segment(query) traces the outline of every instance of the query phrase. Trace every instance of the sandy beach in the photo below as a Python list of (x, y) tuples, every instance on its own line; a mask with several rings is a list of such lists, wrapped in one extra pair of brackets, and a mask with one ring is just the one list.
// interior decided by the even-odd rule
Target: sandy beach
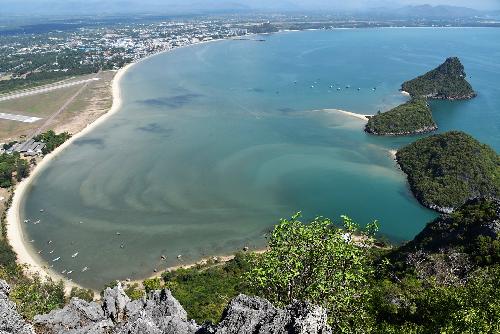
[(356, 113), (338, 109), (322, 109), (324, 110), (319, 110), (321, 111), (329, 113), (342, 113), (362, 120), (367, 121), (370, 119), (368, 118), (374, 115), (364, 115)]
[[(23, 180), (15, 186), (14, 194), (11, 205), (7, 213), (7, 237), (9, 242), (17, 256), (17, 261), (19, 265), (25, 266), (25, 270), (28, 275), (36, 274), (45, 279), (50, 278), (57, 281), (62, 280), (65, 284), (65, 290), (68, 294), (72, 287), (81, 287), (68, 278), (51, 269), (49, 265), (38, 255), (29, 243), (23, 232), (20, 211), (22, 200), (34, 180), (55, 157), (69, 147), (72, 143), (93, 130), (96, 127), (105, 121), (119, 110), (122, 104), (122, 99), (120, 85), (122, 78), (131, 67), (154, 56), (181, 48), (213, 42), (220, 41), (221, 39), (205, 41), (188, 45), (170, 50), (165, 50), (155, 53), (129, 64), (117, 71), (112, 82), (112, 89), (113, 101), (112, 106), (109, 111), (98, 118), (93, 122), (89, 124), (79, 132), (75, 134), (68, 140), (49, 154), (45, 156), (31, 172), (29, 177)], [(220, 257), (226, 261), (230, 260), (231, 258)], [(193, 266), (198, 263), (190, 265)]]
[(7, 237), (10, 244), (17, 255), (18, 264), (25, 266), (28, 274), (37, 274), (44, 278), (50, 277), (54, 280), (64, 280), (66, 291), (70, 291), (72, 287), (80, 287), (68, 278), (61, 275), (50, 269), (48, 264), (43, 261), (34, 251), (26, 239), (21, 226), (20, 209), (22, 200), (25, 194), (29, 189), (33, 181), (37, 176), (49, 163), (53, 159), (60, 153), (70, 146), (74, 141), (93, 130), (97, 126), (101, 124), (120, 109), (122, 102), (120, 87), (120, 82), (124, 74), (136, 63), (131, 63), (118, 71), (114, 77), (112, 85), (113, 103), (111, 109), (92, 123), (87, 125), (83, 130), (73, 136), (63, 144), (49, 154), (45, 156), (31, 173), (29, 177), (25, 179), (16, 185), (12, 203), (7, 213)]

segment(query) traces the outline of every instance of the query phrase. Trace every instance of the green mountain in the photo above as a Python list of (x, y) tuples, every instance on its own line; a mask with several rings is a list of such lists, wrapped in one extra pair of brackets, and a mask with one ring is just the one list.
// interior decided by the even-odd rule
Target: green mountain
[(365, 127), (365, 131), (372, 134), (381, 135), (406, 135), (430, 132), (436, 130), (437, 127), (432, 117), (432, 113), (430, 107), (425, 99), (413, 99), (386, 112), (378, 114), (370, 118)]
[(447, 58), (444, 63), (435, 69), (423, 75), (402, 84), (402, 90), (407, 92), (413, 97), (423, 97), (435, 99), (458, 100), (475, 98), (476, 94), (466, 79), (466, 74), (463, 66), (457, 57)]
[(479, 142), (463, 132), (453, 131), (421, 139), (399, 150), (396, 157), (398, 162), (402, 169), (407, 175), (411, 189), (416, 197), (423, 205), (441, 212), (450, 212), (462, 205), (469, 199), (484, 197), (498, 198), (500, 191), (500, 158), (495, 151), (488, 146)]

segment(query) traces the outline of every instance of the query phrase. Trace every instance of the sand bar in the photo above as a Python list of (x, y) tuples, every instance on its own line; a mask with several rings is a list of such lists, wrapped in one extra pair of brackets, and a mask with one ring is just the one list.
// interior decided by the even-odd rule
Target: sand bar
[(317, 110), (320, 111), (330, 113), (342, 113), (362, 120), (367, 121), (370, 119), (368, 118), (374, 116), (372, 115), (364, 115), (356, 113), (343, 110), (339, 109), (323, 109), (321, 110)]

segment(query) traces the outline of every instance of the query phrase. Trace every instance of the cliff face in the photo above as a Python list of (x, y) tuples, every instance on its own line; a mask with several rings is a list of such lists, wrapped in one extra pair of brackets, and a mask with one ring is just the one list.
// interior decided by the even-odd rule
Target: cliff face
[[(153, 291), (141, 300), (131, 301), (125, 293), (122, 287), (119, 285), (112, 289), (108, 288), (105, 292), (101, 303), (89, 302), (74, 298), (62, 309), (53, 311), (48, 314), (36, 316), (34, 322), (36, 333), (49, 334), (205, 334), (279, 333), (314, 334), (330, 334), (331, 330), (327, 323), (327, 315), (324, 309), (305, 303), (297, 302), (283, 309), (276, 308), (266, 300), (260, 298), (241, 295), (232, 300), (225, 311), (222, 320), (217, 326), (208, 324), (200, 325), (187, 319), (187, 313), (168, 290)], [(0, 281), (0, 333), (17, 334), (35, 334), (33, 326), (25, 322), (17, 312), (14, 304), (7, 299), (10, 289), (4, 281)]]

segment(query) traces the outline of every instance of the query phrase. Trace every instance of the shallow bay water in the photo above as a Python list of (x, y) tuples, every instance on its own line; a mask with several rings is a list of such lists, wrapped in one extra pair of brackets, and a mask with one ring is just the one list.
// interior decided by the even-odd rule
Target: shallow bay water
[[(479, 96), (470, 102), (433, 102), (434, 115), (441, 131), (456, 129), (464, 130), (498, 150), (500, 145), (500, 92), (498, 81), (500, 70), (500, 29), (450, 29), (371, 29), (295, 32), (265, 36), (266, 41), (222, 41), (184, 48), (150, 58), (131, 68), (121, 83), (124, 100), (122, 109), (89, 134), (79, 139), (51, 162), (35, 181), (23, 202), (22, 219), (42, 220), (40, 224), (23, 224), (24, 229), (35, 250), (43, 250), (41, 256), (59, 272), (73, 270), (68, 277), (85, 286), (99, 289), (113, 279), (144, 278), (157, 269), (194, 261), (207, 256), (233, 253), (244, 246), (259, 247), (265, 243), (264, 234), (281, 218), (302, 210), (305, 219), (320, 215), (330, 217), (339, 223), (341, 214), (349, 215), (362, 225), (376, 219), (380, 221), (382, 234), (395, 241), (409, 240), (437, 215), (422, 207), (410, 194), (405, 178), (387, 152), (418, 138), (385, 138), (369, 136), (362, 131), (363, 121), (339, 113), (318, 111), (327, 108), (337, 108), (368, 115), (387, 109), (407, 100), (398, 90), (402, 82), (433, 68), (450, 56), (460, 56)], [(183, 263), (176, 259), (182, 253)]]

